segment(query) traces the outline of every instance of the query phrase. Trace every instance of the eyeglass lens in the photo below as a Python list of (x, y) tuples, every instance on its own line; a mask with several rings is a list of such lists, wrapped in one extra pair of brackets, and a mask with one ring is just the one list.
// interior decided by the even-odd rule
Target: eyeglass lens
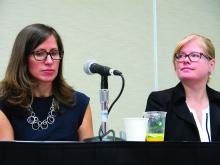
[(183, 61), (188, 57), (190, 61), (195, 62), (199, 60), (203, 56), (207, 59), (208, 59), (210, 58), (206, 55), (202, 53), (196, 52), (191, 52), (193, 53), (185, 54), (187, 53), (182, 53), (176, 54), (176, 60), (181, 62), (182, 61)]
[(46, 59), (49, 54), (50, 56), (53, 60), (60, 60), (61, 58), (62, 52), (58, 51), (60, 50), (54, 49), (54, 50), (50, 50), (48, 53), (46, 50), (41, 50), (33, 51), (32, 54), (34, 55), (35, 59), (41, 61)]

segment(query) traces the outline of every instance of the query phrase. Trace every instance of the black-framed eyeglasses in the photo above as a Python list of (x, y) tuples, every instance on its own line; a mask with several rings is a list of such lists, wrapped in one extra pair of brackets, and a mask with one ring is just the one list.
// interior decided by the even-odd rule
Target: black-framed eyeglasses
[(181, 52), (179, 54), (178, 52), (175, 56), (176, 61), (178, 62), (182, 62), (188, 57), (191, 62), (196, 62), (200, 60), (202, 56), (206, 58), (207, 60), (211, 60), (212, 58), (205, 54), (200, 52), (192, 52), (188, 54)]
[(46, 60), (48, 55), (50, 55), (51, 59), (56, 60), (61, 60), (64, 52), (60, 51), (56, 49), (53, 49), (48, 52), (46, 50), (42, 49), (42, 50), (33, 51), (31, 54), (34, 56), (35, 60), (39, 61), (43, 61)]

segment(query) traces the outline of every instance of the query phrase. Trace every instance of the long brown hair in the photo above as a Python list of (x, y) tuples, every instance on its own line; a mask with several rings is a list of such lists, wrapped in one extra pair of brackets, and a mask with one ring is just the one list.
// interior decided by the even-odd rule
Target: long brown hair
[[(4, 79), (0, 83), (0, 98), (6, 100), (9, 105), (13, 107), (19, 107), (25, 110), (29, 105), (31, 101), (32, 93), (32, 88), (34, 84), (33, 80), (28, 70), (28, 62), (27, 64), (28, 57), (35, 48), (43, 42), (50, 36), (53, 35), (56, 39), (59, 51), (64, 52), (62, 41), (59, 35), (55, 30), (55, 29), (47, 25), (41, 24), (33, 24), (26, 27), (20, 31), (15, 40), (10, 59), (9, 63), (7, 67)], [(66, 106), (70, 106), (74, 104), (75, 100), (73, 96), (74, 89), (65, 82), (62, 71), (63, 60), (61, 60), (60, 63), (58, 73), (53, 83), (52, 91), (53, 95), (58, 102)], [(63, 53), (61, 58), (63, 59)]]

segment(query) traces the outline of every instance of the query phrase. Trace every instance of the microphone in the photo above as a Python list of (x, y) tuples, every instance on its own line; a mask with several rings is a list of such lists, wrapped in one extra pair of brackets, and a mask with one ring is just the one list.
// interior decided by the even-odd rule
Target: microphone
[(105, 66), (95, 63), (95, 61), (93, 60), (87, 60), (86, 63), (85, 63), (83, 68), (85, 73), (89, 75), (96, 73), (100, 74), (102, 76), (107, 76), (114, 75), (119, 76), (117, 75), (121, 75), (123, 74), (119, 71), (111, 68), (107, 66)]

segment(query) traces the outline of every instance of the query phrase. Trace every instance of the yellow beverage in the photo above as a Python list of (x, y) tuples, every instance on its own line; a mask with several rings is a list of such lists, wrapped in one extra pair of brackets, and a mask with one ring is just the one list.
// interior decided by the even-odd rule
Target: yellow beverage
[(153, 142), (157, 142), (164, 141), (164, 134), (160, 133), (150, 133), (152, 134), (147, 134), (146, 139), (146, 141)]

